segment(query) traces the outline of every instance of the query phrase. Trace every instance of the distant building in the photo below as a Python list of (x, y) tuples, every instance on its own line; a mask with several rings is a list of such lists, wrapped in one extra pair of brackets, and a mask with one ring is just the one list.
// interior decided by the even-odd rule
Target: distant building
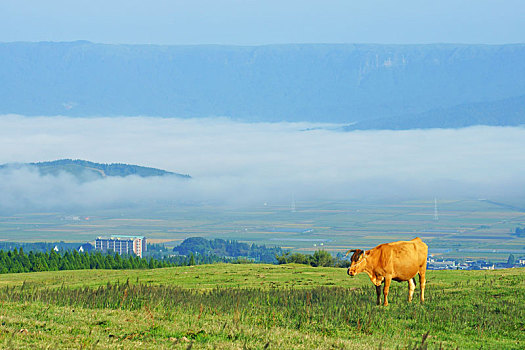
[(461, 268), (457, 265), (455, 260), (440, 260), (432, 258), (428, 258), (427, 261), (427, 268), (431, 270), (446, 270), (455, 269)]
[(482, 270), (494, 270), (496, 265), (492, 264), (486, 263), (488, 264), (484, 264), (480, 267), (481, 269)]
[(108, 238), (98, 237), (95, 242), (95, 250), (103, 252), (115, 252), (121, 255), (124, 254), (134, 254), (142, 258), (144, 252), (146, 251), (146, 238), (143, 236), (134, 236), (118, 235), (114, 235)]

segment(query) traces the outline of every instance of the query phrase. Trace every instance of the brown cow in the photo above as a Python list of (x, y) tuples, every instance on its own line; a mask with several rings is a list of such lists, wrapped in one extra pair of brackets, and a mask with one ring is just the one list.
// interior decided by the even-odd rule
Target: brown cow
[(427, 260), (428, 247), (420, 238), (416, 238), (410, 241), (400, 241), (382, 244), (370, 250), (364, 251), (359, 249), (349, 250), (346, 255), (353, 251), (354, 253), (351, 258), (351, 265), (347, 270), (348, 275), (353, 276), (361, 272), (366, 272), (372, 282), (376, 286), (377, 304), (380, 305), (381, 284), (384, 283), (384, 305), (388, 306), (388, 300), (387, 298), (391, 281), (408, 281), (409, 292), (407, 301), (411, 302), (415, 288), (415, 275), (419, 273), (419, 277), (421, 293), (420, 298), (421, 302), (424, 302), (425, 277)]

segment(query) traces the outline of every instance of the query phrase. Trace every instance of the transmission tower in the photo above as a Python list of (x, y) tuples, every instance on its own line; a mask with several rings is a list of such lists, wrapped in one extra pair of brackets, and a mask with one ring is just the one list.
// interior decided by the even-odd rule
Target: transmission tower
[(439, 219), (438, 213), (437, 200), (438, 199), (434, 198), (434, 221), (438, 221)]

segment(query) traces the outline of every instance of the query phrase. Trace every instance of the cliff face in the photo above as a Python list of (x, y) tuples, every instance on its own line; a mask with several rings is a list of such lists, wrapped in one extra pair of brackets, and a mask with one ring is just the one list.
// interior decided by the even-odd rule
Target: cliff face
[(0, 114), (91, 116), (136, 115), (187, 117), (227, 116), (247, 121), (309, 121), (346, 123), (422, 113), (441, 108), (445, 109), (460, 105), (498, 101), (525, 94), (525, 45), (286, 45), (243, 47), (229, 46), (181, 46), (105, 45), (86, 42), (52, 43), (0, 43)]

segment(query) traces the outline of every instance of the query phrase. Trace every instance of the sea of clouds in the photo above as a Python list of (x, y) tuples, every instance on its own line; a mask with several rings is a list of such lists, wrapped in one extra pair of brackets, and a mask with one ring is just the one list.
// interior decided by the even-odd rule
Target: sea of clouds
[(103, 207), (146, 203), (165, 200), (196, 203), (207, 202), (241, 205), (290, 202), (292, 196), (298, 200), (338, 200), (400, 198), (525, 198), (525, 127), (473, 127), (461, 129), (442, 129), (399, 131), (366, 131), (340, 132), (337, 125), (302, 123), (243, 123), (224, 118), (184, 119), (140, 117), (84, 118), (52, 117), (28, 117), (4, 114), (0, 119), (0, 163), (19, 163), (45, 161), (66, 158), (88, 160), (101, 163), (126, 163), (158, 168), (193, 176), (190, 181), (169, 177), (115, 177), (82, 183), (69, 174), (41, 176), (35, 169), (5, 169), (0, 171), (0, 210), (65, 210), (78, 207)]

